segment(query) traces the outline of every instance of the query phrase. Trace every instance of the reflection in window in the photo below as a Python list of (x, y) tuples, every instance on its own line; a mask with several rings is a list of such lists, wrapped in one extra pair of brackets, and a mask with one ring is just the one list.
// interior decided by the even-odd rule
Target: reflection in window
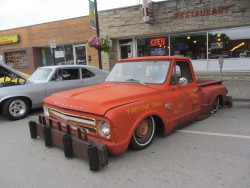
[(209, 49), (208, 56), (210, 59), (214, 59), (219, 57), (222, 56), (225, 58), (235, 58), (250, 57), (250, 28), (236, 28), (232, 29), (214, 31), (209, 33)]
[(207, 37), (206, 33), (194, 33), (190, 34), (186, 34), (176, 35), (171, 36), (170, 41), (171, 39), (171, 48), (170, 48), (172, 57), (173, 56), (180, 56), (187, 57), (191, 59), (206, 59), (206, 53), (207, 51), (206, 46)]

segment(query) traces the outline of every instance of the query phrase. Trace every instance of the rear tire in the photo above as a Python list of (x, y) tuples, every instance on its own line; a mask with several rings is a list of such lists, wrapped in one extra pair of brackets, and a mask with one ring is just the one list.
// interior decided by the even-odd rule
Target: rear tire
[(18, 120), (24, 118), (27, 114), (30, 109), (30, 105), (27, 99), (23, 98), (11, 98), (6, 100), (3, 105), (2, 112), (5, 117), (11, 120)]
[(140, 122), (136, 128), (133, 134), (130, 142), (130, 146), (132, 149), (141, 150), (149, 146), (151, 143), (154, 137), (155, 129), (155, 124), (154, 120), (152, 116), (149, 116)]
[(219, 107), (220, 103), (219, 96), (217, 96), (214, 101), (211, 107), (211, 111), (209, 112), (212, 114), (216, 113)]

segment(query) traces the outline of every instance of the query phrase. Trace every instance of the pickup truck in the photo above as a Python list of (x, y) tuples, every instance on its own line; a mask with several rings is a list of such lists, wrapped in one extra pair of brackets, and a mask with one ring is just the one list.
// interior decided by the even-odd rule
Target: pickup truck
[(108, 153), (113, 154), (120, 154), (126, 151), (129, 146), (134, 149), (139, 150), (143, 149), (149, 146), (153, 139), (156, 131), (161, 131), (163, 135), (168, 135), (175, 129), (180, 128), (194, 121), (206, 118), (217, 111), (219, 107), (226, 105), (232, 107), (232, 97), (226, 96), (228, 91), (222, 84), (222, 81), (197, 81), (195, 75), (191, 62), (188, 58), (182, 57), (159, 56), (155, 57), (143, 57), (119, 60), (110, 73), (105, 82), (98, 85), (90, 86), (58, 93), (44, 99), (44, 115), (39, 115), (39, 122), (33, 121), (29, 121), (30, 133), (32, 138), (37, 138), (37, 136), (44, 138), (46, 146), (57, 146), (62, 148), (66, 157), (78, 156), (89, 161), (90, 170), (94, 171), (108, 164)]

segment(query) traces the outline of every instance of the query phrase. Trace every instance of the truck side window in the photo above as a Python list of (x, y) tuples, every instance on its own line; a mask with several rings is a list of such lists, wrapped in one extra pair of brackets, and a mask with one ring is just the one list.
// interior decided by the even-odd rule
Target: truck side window
[(171, 83), (169, 84), (173, 85), (177, 84), (179, 79), (182, 77), (186, 78), (190, 84), (190, 82), (193, 82), (193, 80), (190, 68), (189, 63), (184, 61), (177, 61), (173, 70), (172, 74)]

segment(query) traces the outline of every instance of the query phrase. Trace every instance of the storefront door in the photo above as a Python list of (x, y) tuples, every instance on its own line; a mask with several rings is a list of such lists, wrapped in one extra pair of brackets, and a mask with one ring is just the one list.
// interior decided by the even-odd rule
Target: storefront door
[(129, 42), (125, 44), (120, 44), (120, 56), (119, 60), (120, 59), (132, 58), (133, 57), (133, 53), (132, 42)]
[(74, 60), (74, 64), (76, 64), (87, 65), (87, 61), (86, 46), (83, 44), (79, 44), (81, 45), (75, 45), (73, 46)]

